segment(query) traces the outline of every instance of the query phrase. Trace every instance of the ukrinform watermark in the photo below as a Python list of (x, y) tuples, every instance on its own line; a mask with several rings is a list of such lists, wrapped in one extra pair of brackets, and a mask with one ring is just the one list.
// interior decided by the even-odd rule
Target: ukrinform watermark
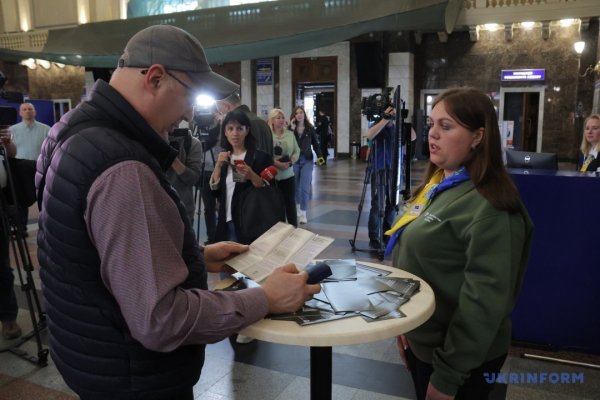
[(582, 372), (529, 372), (501, 372), (499, 373), (484, 373), (484, 378), (489, 385), (494, 383), (511, 384), (543, 384), (547, 383), (554, 384), (584, 384), (584, 373)]

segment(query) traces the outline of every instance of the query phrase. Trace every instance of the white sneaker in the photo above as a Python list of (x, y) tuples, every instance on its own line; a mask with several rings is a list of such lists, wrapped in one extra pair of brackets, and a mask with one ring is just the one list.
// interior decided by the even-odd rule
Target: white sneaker
[(298, 204), (296, 204), (297, 214), (298, 219), (301, 215), (302, 211), (300, 207), (300, 204), (296, 203)]
[(299, 215), (298, 218), (298, 222), (301, 224), (305, 224), (307, 223), (307, 219), (306, 212), (307, 211), (301, 210)]
[(241, 344), (247, 344), (257, 339), (251, 337), (239, 334), (238, 334), (236, 338), (236, 343)]

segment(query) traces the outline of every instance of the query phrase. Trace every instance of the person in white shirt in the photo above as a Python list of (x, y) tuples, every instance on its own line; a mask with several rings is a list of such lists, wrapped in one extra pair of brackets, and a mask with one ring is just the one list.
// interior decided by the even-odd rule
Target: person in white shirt
[(36, 110), (33, 104), (29, 103), (21, 103), (19, 113), (22, 119), (20, 123), (13, 125), (10, 129), (13, 135), (13, 139), (17, 148), (16, 158), (31, 160), (37, 160), (40, 153), (42, 144), (48, 134), (50, 127), (43, 123), (36, 121)]
[[(13, 125), (10, 129), (13, 136), (13, 140), (17, 148), (16, 158), (28, 160), (36, 161), (40, 153), (42, 144), (48, 134), (50, 127), (43, 123), (36, 121), (36, 110), (33, 104), (28, 102), (20, 104), (19, 113), (22, 119), (20, 123)], [(28, 207), (19, 207), (19, 222), (26, 237), (27, 235)]]

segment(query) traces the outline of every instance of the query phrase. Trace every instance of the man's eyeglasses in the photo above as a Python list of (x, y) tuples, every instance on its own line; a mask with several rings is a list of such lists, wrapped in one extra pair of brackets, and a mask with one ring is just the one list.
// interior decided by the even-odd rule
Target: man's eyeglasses
[[(190, 104), (193, 105), (195, 104), (195, 100), (194, 89), (186, 83), (173, 74), (167, 70), (165, 69), (166, 74), (168, 75), (184, 87), (187, 91), (187, 96), (186, 96)], [(140, 71), (144, 76), (148, 71), (147, 69), (143, 69), (145, 70)]]
[(167, 70), (165, 72), (183, 86), (190, 91), (193, 91), (192, 87), (189, 86), (189, 85)]

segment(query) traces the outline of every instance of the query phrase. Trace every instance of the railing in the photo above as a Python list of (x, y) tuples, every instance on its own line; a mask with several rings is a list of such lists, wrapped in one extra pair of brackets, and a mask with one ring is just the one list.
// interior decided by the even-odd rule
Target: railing
[[(562, 0), (547, 1), (549, 0), (463, 0), (463, 8), (468, 10), (469, 9), (484, 8), (507, 7), (513, 6), (534, 5), (544, 5), (550, 3), (560, 3)], [(575, 0), (570, 0), (571, 2), (577, 1)], [(569, 0), (564, 0), (566, 1), (561, 2), (568, 2)]]
[(47, 42), (48, 34), (48, 30), (38, 30), (30, 32), (12, 33), (0, 34), (0, 48), (4, 48), (14, 50), (30, 50), (37, 51), (42, 49)]

